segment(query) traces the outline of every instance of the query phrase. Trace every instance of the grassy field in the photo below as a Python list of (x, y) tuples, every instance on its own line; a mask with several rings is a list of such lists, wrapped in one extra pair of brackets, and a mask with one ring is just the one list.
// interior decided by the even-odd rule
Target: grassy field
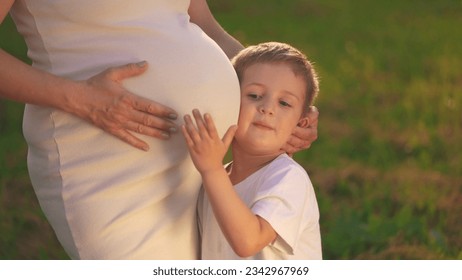
[[(462, 2), (458, 0), (421, 1), (311, 0), (271, 0), (237, 1), (215, 0), (209, 2), (217, 18), (228, 31), (246, 45), (266, 41), (285, 41), (301, 49), (315, 62), (321, 77), (321, 90), (317, 105), (320, 111), (319, 138), (309, 150), (297, 154), (296, 158), (307, 170), (315, 186), (320, 208), (324, 259), (462, 259), (462, 27)], [(21, 133), (21, 119), (22, 105), (0, 100), (0, 259), (60, 259), (66, 257), (41, 213), (28, 178), (26, 166), (26, 146)], [(8, 19), (0, 28), (0, 46), (26, 61), (24, 44), (14, 32), (13, 26)]]

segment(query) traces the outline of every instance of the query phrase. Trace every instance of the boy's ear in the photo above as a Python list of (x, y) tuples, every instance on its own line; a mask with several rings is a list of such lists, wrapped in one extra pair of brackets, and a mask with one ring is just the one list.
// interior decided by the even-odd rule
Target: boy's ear
[(297, 125), (299, 127), (303, 128), (307, 128), (309, 125), (309, 119), (306, 117), (302, 117), (299, 121)]

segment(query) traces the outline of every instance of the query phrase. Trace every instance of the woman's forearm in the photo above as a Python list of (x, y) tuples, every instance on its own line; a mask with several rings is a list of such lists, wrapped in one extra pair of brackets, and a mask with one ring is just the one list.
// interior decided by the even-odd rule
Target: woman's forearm
[(147, 68), (147, 63), (132, 63), (108, 69), (84, 81), (74, 81), (56, 76), (34, 68), (13, 57), (0, 49), (0, 97), (19, 102), (51, 107), (68, 112), (100, 128), (139, 149), (148, 150), (149, 145), (131, 132), (136, 132), (161, 139), (169, 139), (171, 132), (176, 130), (176, 125), (173, 121), (176, 117), (176, 112), (172, 109), (156, 102), (136, 95), (126, 90), (123, 86), (122, 80), (131, 77), (143, 74)]
[(241, 43), (229, 34), (223, 30), (220, 32), (213, 37), (212, 38), (220, 47), (226, 54), (230, 59), (232, 58), (240, 51), (244, 48)]
[(70, 80), (64, 79), (34, 68), (2, 50), (0, 50), (0, 61), (3, 61), (0, 65), (0, 97), (12, 100), (18, 102), (38, 105), (52, 107), (67, 111), (72, 111), (70, 103), (72, 99), (72, 95), (81, 90), (81, 85)]
[(188, 12), (190, 16), (192, 22), (196, 24), (211, 38), (215, 41), (230, 59), (236, 55), (239, 51), (243, 49), (242, 44), (236, 39), (224, 30), (224, 28), (217, 22), (209, 8), (206, 0), (191, 0), (190, 5)]

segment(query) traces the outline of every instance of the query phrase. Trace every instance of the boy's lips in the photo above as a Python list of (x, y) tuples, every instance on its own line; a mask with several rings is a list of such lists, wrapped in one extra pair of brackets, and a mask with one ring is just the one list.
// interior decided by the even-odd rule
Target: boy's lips
[(251, 123), (255, 126), (259, 128), (261, 128), (267, 130), (274, 130), (274, 128), (270, 125), (262, 121), (254, 121), (256, 122)]

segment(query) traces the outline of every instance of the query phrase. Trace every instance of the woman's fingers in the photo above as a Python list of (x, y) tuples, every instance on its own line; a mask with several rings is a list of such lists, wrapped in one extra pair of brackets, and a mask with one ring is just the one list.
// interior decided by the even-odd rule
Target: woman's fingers
[(113, 131), (107, 131), (109, 132), (123, 141), (129, 144), (134, 147), (142, 150), (147, 151), (149, 150), (149, 146), (148, 144), (137, 137), (134, 136), (126, 130), (124, 129), (119, 129), (121, 130)]
[(304, 127), (296, 127), (293, 131), (292, 135), (282, 149), (286, 152), (291, 155), (302, 150), (309, 148), (313, 142), (317, 139), (318, 135), (317, 131), (319, 112), (315, 106), (310, 106), (309, 111), (304, 115), (307, 121)]
[(154, 101), (139, 96), (133, 95), (132, 98), (133, 96), (132, 104), (133, 108), (141, 112), (144, 112), (148, 114), (163, 118), (163, 119), (176, 120), (177, 118), (177, 113), (173, 109), (166, 106), (158, 103)]
[(130, 115), (128, 116), (129, 122), (128, 121), (129, 129), (138, 133), (159, 138), (168, 138), (167, 136), (177, 131), (177, 126), (172, 120), (176, 119), (176, 113), (172, 110), (155, 102), (151, 102), (151, 106), (146, 108), (147, 111), (143, 111), (136, 109), (137, 107), (132, 108), (129, 112)]
[[(174, 120), (177, 119), (177, 113), (173, 109), (166, 106), (160, 104), (152, 100), (131, 94), (132, 100), (131, 100), (133, 108), (137, 110), (151, 114), (162, 118)], [(147, 69), (148, 64), (144, 61), (137, 63), (132, 63), (124, 65), (119, 67), (115, 67), (108, 70), (108, 75), (110, 79), (120, 82), (125, 79), (143, 74)]]
[(177, 132), (177, 127), (173, 121), (177, 118), (177, 114), (173, 109), (143, 97), (138, 96), (126, 90), (122, 85), (122, 81), (127, 78), (143, 74), (147, 68), (146, 62), (128, 64), (118, 67), (114, 67), (106, 70), (86, 81), (87, 89), (84, 95), (81, 95), (81, 108), (87, 108), (79, 114), (97, 126), (110, 133), (133, 146), (146, 150), (147, 144), (130, 132), (135, 132), (141, 134), (162, 139), (168, 139), (171, 133)]
[(117, 81), (121, 81), (127, 78), (134, 77), (142, 74), (146, 71), (148, 67), (148, 63), (145, 61), (140, 61), (142, 62), (135, 63), (131, 63), (115, 67), (110, 68), (104, 71), (103, 73), (108, 76), (111, 80)]

